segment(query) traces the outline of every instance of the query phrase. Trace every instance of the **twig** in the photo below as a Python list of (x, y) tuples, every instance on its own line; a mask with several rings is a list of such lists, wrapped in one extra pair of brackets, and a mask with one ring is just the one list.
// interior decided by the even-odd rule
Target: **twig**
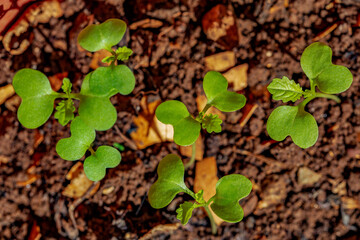
[(125, 141), (132, 150), (138, 150), (138, 149), (135, 143), (130, 139), (123, 134), (121, 132), (117, 126), (115, 124), (114, 126), (115, 130), (118, 135)]

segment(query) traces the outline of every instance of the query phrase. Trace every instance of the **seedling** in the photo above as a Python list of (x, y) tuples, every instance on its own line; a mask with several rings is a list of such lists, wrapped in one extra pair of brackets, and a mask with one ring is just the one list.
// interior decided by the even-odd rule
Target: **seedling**
[(227, 222), (233, 223), (241, 221), (244, 215), (244, 211), (240, 205), (239, 200), (249, 195), (252, 188), (252, 184), (250, 180), (239, 174), (233, 174), (225, 176), (218, 180), (216, 187), (216, 194), (207, 201), (204, 200), (203, 195), (203, 190), (201, 190), (197, 193), (195, 193), (188, 188), (184, 182), (184, 166), (181, 159), (177, 155), (169, 154), (160, 161), (157, 171), (158, 175), (158, 180), (150, 187), (148, 198), (152, 207), (157, 209), (165, 207), (172, 201), (177, 194), (181, 193), (185, 193), (194, 198), (195, 202), (186, 201), (180, 205), (176, 211), (177, 213), (177, 217), (183, 225), (187, 224), (192, 215), (193, 210), (200, 207), (204, 207), (210, 219), (213, 234), (216, 234), (216, 225), (210, 209), (220, 218)]
[[(316, 142), (318, 138), (318, 127), (316, 121), (312, 115), (305, 110), (305, 105), (312, 100), (319, 97), (331, 99), (340, 104), (340, 99), (336, 96), (331, 94), (338, 94), (347, 90), (352, 85), (353, 77), (349, 69), (343, 66), (332, 64), (332, 52), (330, 47), (322, 43), (313, 43), (304, 50), (300, 61), (302, 69), (310, 81), (310, 89), (303, 91), (302, 87), (286, 77), (280, 79), (276, 77), (268, 87), (269, 92), (273, 95), (273, 100), (280, 100), (286, 103), (290, 101), (294, 102), (303, 97), (305, 98), (295, 106), (282, 106), (278, 107), (271, 113), (267, 122), (267, 130), (270, 137), (277, 141), (282, 141), (289, 135), (295, 144), (302, 148), (307, 148), (313, 146)], [(319, 91), (315, 91), (317, 86)]]
[[(120, 42), (126, 30), (126, 23), (117, 19), (110, 19), (101, 24), (88, 26), (78, 36), (78, 43), (86, 50), (93, 52), (103, 49), (109, 51), (112, 55), (102, 60), (111, 64), (106, 67), (100, 67), (87, 75), (83, 81), (80, 93), (71, 93), (72, 84), (69, 79), (64, 78), (62, 87), (63, 93), (53, 91), (47, 78), (43, 73), (32, 69), (23, 69), (14, 74), (13, 85), (16, 92), (21, 98), (22, 102), (18, 110), (18, 118), (22, 125), (31, 129), (38, 128), (48, 120), (53, 111), (55, 99), (62, 99), (56, 108), (55, 118), (64, 126), (70, 122), (71, 137), (59, 140), (55, 149), (61, 158), (72, 161), (81, 159), (89, 150), (90, 154), (84, 161), (84, 171), (87, 177), (94, 182), (100, 180), (105, 176), (106, 168), (114, 168), (121, 162), (121, 156), (118, 150), (109, 146), (99, 146), (95, 152), (92, 147), (97, 131), (104, 131), (109, 129), (115, 124), (117, 117), (116, 110), (110, 101), (110, 97), (118, 93), (125, 95), (131, 93), (135, 85), (135, 78), (131, 70), (125, 65), (117, 65), (118, 60), (126, 60), (133, 52), (126, 47), (121, 47), (114, 51), (112, 47)], [(78, 116), (74, 117), (76, 110), (73, 100), (79, 100)]]
[(193, 145), (193, 155), (189, 163), (191, 165), (195, 159), (195, 142), (199, 136), (201, 128), (206, 129), (208, 133), (216, 132), (217, 133), (221, 132), (221, 128), (222, 120), (216, 115), (211, 114), (205, 115), (207, 110), (212, 106), (224, 112), (232, 112), (240, 109), (245, 105), (246, 99), (244, 95), (233, 92), (227, 90), (228, 86), (228, 81), (218, 72), (210, 71), (204, 76), (203, 86), (205, 94), (207, 98), (207, 103), (203, 109), (195, 119), (188, 111), (185, 105), (181, 102), (176, 100), (172, 100), (161, 103), (157, 108), (155, 112), (157, 118), (164, 124), (171, 124), (174, 129), (174, 142), (179, 145), (184, 146)]
[(190, 219), (195, 208), (204, 207), (210, 219), (213, 235), (217, 230), (210, 207), (214, 213), (225, 221), (230, 222), (238, 222), (242, 220), (244, 214), (242, 208), (239, 204), (239, 200), (245, 197), (250, 193), (252, 186), (251, 182), (244, 176), (237, 174), (233, 174), (223, 177), (217, 182), (215, 195), (206, 202), (203, 197), (203, 190), (195, 193), (188, 189), (184, 182), (184, 169), (192, 165), (195, 160), (196, 151), (195, 142), (200, 134), (201, 128), (206, 129), (208, 133), (216, 132), (217, 133), (221, 132), (221, 125), (222, 121), (218, 115), (209, 114), (205, 115), (207, 110), (212, 106), (224, 112), (231, 112), (241, 109), (245, 104), (246, 100), (244, 96), (235, 92), (228, 91), (228, 82), (219, 72), (211, 71), (204, 76), (203, 86), (205, 94), (207, 98), (207, 104), (195, 119), (189, 112), (186, 107), (182, 102), (174, 100), (167, 101), (159, 105), (155, 112), (157, 118), (163, 123), (172, 125), (174, 129), (174, 142), (183, 146), (192, 145), (193, 150), (191, 159), (188, 164), (184, 167), (182, 161), (177, 155), (171, 154), (167, 155), (160, 163), (158, 167), (158, 179), (151, 187), (149, 193), (149, 201), (152, 207), (159, 209), (168, 205), (178, 193), (186, 193), (195, 199), (195, 202), (186, 201), (176, 210), (178, 219), (185, 225)]

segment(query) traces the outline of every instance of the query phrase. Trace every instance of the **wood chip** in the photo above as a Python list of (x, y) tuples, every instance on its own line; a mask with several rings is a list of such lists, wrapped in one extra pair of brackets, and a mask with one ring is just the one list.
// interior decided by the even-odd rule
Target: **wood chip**
[(176, 230), (181, 227), (181, 223), (172, 223), (174, 224), (170, 224), (158, 225), (152, 229), (142, 237), (138, 240), (148, 240), (157, 239), (161, 236), (164, 236), (164, 234), (170, 235)]
[(162, 26), (164, 24), (160, 21), (155, 19), (151, 19), (147, 18), (149, 19), (144, 19), (137, 22), (133, 23), (129, 26), (129, 29), (134, 30), (138, 28), (158, 28)]
[(275, 182), (270, 183), (266, 188), (261, 194), (261, 196), (262, 200), (258, 202), (257, 208), (260, 209), (266, 208), (274, 205), (281, 204), (283, 203), (287, 195), (286, 187), (286, 183), (284, 178), (281, 178)]
[(16, 95), (12, 97), (7, 100), (6, 99), (5, 106), (6, 108), (13, 112), (16, 112), (21, 102), (21, 98), (17, 95)]
[(339, 23), (337, 23), (339, 22), (335, 23), (331, 26), (329, 27), (325, 30), (319, 34), (314, 38), (313, 39), (313, 40), (311, 41), (316, 42), (325, 37), (333, 31), (338, 27)]
[(234, 66), (235, 66), (236, 61), (235, 57), (235, 53), (232, 51), (227, 51), (205, 57), (204, 59), (206, 68), (209, 70), (212, 70), (221, 72), (226, 70)]
[(8, 84), (8, 85), (1, 87), (0, 88), (0, 105), (2, 104), (9, 98), (15, 94), (14, 88), (13, 88), (12, 84)]
[(238, 91), (242, 90), (247, 87), (247, 76), (248, 64), (243, 64), (232, 68), (225, 73), (223, 74), (230, 84), (233, 84), (233, 89), (234, 91)]
[(240, 126), (243, 127), (244, 127), (251, 117), (255, 111), (258, 106), (257, 104), (253, 104), (247, 103), (249, 104), (246, 104), (243, 110), (243, 115), (240, 121)]
[(360, 209), (360, 201), (357, 199), (349, 197), (344, 197), (346, 196), (342, 197), (341, 198), (341, 202), (344, 209)]
[(315, 183), (319, 181), (322, 176), (321, 174), (317, 173), (306, 167), (301, 167), (298, 171), (298, 184), (303, 185), (307, 185), (311, 186), (315, 184)]
[[(217, 166), (215, 157), (208, 157), (199, 162), (196, 163), (196, 168), (194, 184), (194, 191), (197, 192), (201, 190), (205, 191), (203, 196), (205, 201), (207, 201), (213, 196), (216, 194), (216, 184), (218, 180), (217, 173)], [(220, 225), (223, 221), (222, 219), (218, 217), (213, 213), (214, 219), (217, 225)], [(210, 211), (212, 212), (211, 208)]]

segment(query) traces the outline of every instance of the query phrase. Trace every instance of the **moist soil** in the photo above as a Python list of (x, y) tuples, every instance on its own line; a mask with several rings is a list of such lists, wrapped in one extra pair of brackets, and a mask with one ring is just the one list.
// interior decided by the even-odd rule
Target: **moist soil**
[[(22, 55), (11, 56), (0, 44), (0, 87), (11, 83), (14, 72), (25, 67), (36, 68), (49, 76), (66, 72), (73, 83), (74, 91), (78, 91), (83, 77), (89, 72), (91, 59), (86, 51), (80, 51), (76, 42), (77, 33), (91, 21), (101, 22), (109, 18), (121, 18), (129, 24), (148, 18), (159, 20), (163, 26), (128, 30), (121, 44), (131, 47), (134, 52), (127, 64), (134, 72), (137, 82), (134, 92), (127, 96), (116, 96), (111, 99), (118, 112), (116, 126), (122, 134), (131, 139), (129, 134), (136, 129), (132, 119), (141, 112), (140, 101), (146, 95), (150, 101), (175, 99), (183, 101), (191, 113), (196, 114), (195, 98), (202, 93), (202, 79), (206, 71), (203, 57), (227, 50), (222, 45), (207, 38), (201, 26), (202, 16), (219, 3), (233, 9), (240, 37), (239, 42), (232, 50), (236, 57), (236, 65), (248, 63), (248, 86), (240, 92), (247, 96), (249, 104), (258, 106), (247, 123), (242, 128), (239, 123), (246, 113), (244, 110), (226, 114), (222, 132), (218, 134), (203, 134), (205, 157), (216, 156), (219, 177), (234, 173), (245, 174), (254, 184), (254, 190), (241, 203), (245, 211), (245, 219), (239, 223), (222, 223), (216, 235), (212, 235), (209, 220), (201, 209), (196, 210), (193, 217), (185, 227), (177, 224), (175, 209), (187, 197), (179, 194), (173, 203), (164, 209), (156, 210), (150, 207), (147, 198), (148, 189), (156, 179), (156, 166), (167, 153), (178, 153), (177, 145), (169, 142), (159, 143), (141, 150), (131, 150), (129, 142), (119, 135), (115, 128), (97, 134), (96, 145), (111, 145), (116, 142), (125, 145), (121, 164), (108, 172), (93, 197), (81, 199), (73, 213), (78, 231), (73, 226), (70, 207), (76, 200), (64, 196), (62, 192), (70, 182), (65, 176), (76, 162), (62, 160), (54, 150), (58, 140), (69, 135), (69, 128), (61, 126), (53, 117), (37, 130), (26, 129), (17, 121), (16, 110), (1, 104), (0, 127), (0, 157), (7, 160), (0, 165), (0, 239), (36, 239), (37, 228), (44, 239), (77, 239), (89, 239), (217, 239), (360, 239), (360, 104), (359, 79), (360, 57), (359, 0), (297, 0), (283, 1), (266, 0), (192, 1), (142, 0), (96, 1), (66, 0), (61, 2), (64, 15), (31, 28), (32, 39), (30, 46)], [(266, 120), (273, 109), (282, 104), (271, 99), (266, 88), (273, 78), (287, 76), (305, 87), (309, 85), (299, 63), (301, 52), (321, 34), (321, 41), (329, 44), (333, 51), (333, 63), (347, 66), (354, 75), (354, 82), (348, 91), (339, 95), (341, 104), (325, 99), (317, 99), (308, 104), (308, 111), (313, 114), (319, 125), (319, 138), (315, 146), (304, 150), (299, 148), (288, 138), (282, 142), (272, 142), (266, 131)], [(305, 167), (322, 177), (310, 185), (299, 184), (299, 169)], [(195, 174), (193, 167), (186, 171), (185, 181), (188, 186), (193, 186)], [(37, 179), (30, 184), (22, 185), (17, 183), (27, 180), (29, 167)], [(147, 232), (159, 225), (164, 225), (162, 230)], [(335, 29), (327, 34), (323, 32), (335, 24)], [(109, 194), (103, 194), (103, 189), (114, 188)], [(36, 144), (40, 133), (43, 137), (41, 144)]]

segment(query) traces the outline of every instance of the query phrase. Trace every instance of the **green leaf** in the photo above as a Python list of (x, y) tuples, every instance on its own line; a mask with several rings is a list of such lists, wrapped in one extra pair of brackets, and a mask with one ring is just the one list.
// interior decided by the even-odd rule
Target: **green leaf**
[(95, 154), (93, 154), (85, 159), (84, 166), (84, 170), (85, 174), (88, 178), (89, 179), (93, 181), (98, 181), (104, 178), (104, 177), (106, 173), (106, 168), (113, 168), (119, 165), (121, 160), (121, 154), (115, 148), (108, 146), (101, 146), (96, 150)]
[(78, 37), (78, 41), (81, 47), (89, 51), (93, 52), (97, 51), (101, 49), (111, 50), (111, 47), (119, 43), (123, 37), (126, 30), (126, 24), (124, 21), (117, 19), (109, 19), (104, 22), (98, 25), (91, 25), (87, 27), (81, 31)]
[(56, 147), (56, 151), (60, 157), (66, 160), (71, 160), (71, 161), (80, 159), (85, 153), (95, 139), (96, 134), (94, 129), (90, 127), (83, 121), (81, 117), (76, 117), (71, 123), (70, 129), (71, 131), (71, 137), (62, 139), (57, 143)]
[(252, 187), (251, 181), (244, 176), (237, 174), (232, 174), (223, 177), (217, 182), (216, 187), (216, 194), (212, 198), (212, 202), (210, 206), (216, 215), (221, 218), (225, 221), (233, 223), (241, 221), (243, 219), (244, 213), (242, 208), (239, 204), (239, 200), (249, 195), (251, 191)]
[(57, 93), (52, 90), (50, 83), (46, 76), (42, 73), (36, 70), (26, 68), (21, 70), (16, 73), (13, 79), (13, 86), (17, 94), (21, 97), (22, 101), (17, 113), (18, 118), (22, 125), (28, 128), (33, 129), (38, 127), (45, 123), (49, 118), (53, 111), (54, 105), (54, 101), (57, 97)]
[[(100, 67), (95, 70), (92, 74), (90, 80), (90, 88), (93, 93), (97, 95), (113, 95), (118, 92), (123, 95), (126, 95), (132, 92), (135, 86), (135, 78), (131, 70), (125, 65), (115, 65), (117, 66)], [(117, 91), (112, 91), (115, 89)]]
[(204, 76), (203, 86), (205, 94), (208, 100), (208, 104), (214, 106), (220, 110), (226, 112), (230, 112), (238, 110), (245, 106), (246, 100), (245, 96), (241, 94), (235, 92), (231, 92), (227, 90), (228, 86), (228, 82), (224, 76), (220, 73), (215, 71), (210, 71)]
[(125, 46), (121, 47), (119, 47), (116, 51), (117, 59), (123, 61), (128, 60), (129, 58), (133, 53), (133, 51), (129, 48), (128, 48)]
[(182, 203), (176, 211), (177, 215), (177, 219), (180, 220), (183, 225), (186, 225), (191, 217), (192, 215), (193, 210), (196, 208), (197, 204), (195, 203), (190, 202), (186, 201), (187, 202)]
[(184, 182), (184, 166), (179, 156), (173, 154), (169, 154), (161, 160), (158, 167), (157, 171), (158, 175), (158, 179), (150, 188), (148, 198), (151, 206), (157, 209), (162, 208), (168, 205), (174, 198), (178, 193), (185, 192), (192, 195), (191, 191), (187, 188)]
[(216, 132), (217, 133), (221, 132), (221, 127), (222, 121), (219, 117), (218, 115), (214, 114), (207, 114), (209, 115), (205, 115), (202, 120), (202, 128), (206, 129), (208, 133)]
[(267, 130), (271, 138), (277, 141), (282, 141), (288, 136), (290, 136), (296, 145), (302, 148), (307, 148), (312, 146), (316, 143), (318, 136), (318, 127), (316, 122), (313, 116), (309, 113), (297, 106), (280, 106), (273, 111), (270, 115), (267, 122)]
[(162, 103), (158, 106), (155, 112), (156, 116), (158, 120), (165, 124), (171, 124), (174, 129), (174, 142), (179, 145), (184, 146), (190, 145), (194, 143), (197, 139), (199, 137), (201, 128), (200, 123), (193, 118), (188, 111), (185, 105), (181, 102), (175, 100), (171, 100)]
[(294, 102), (301, 98), (302, 94), (303, 96), (303, 91), (300, 85), (295, 83), (294, 80), (289, 80), (285, 75), (282, 79), (276, 78), (271, 82), (267, 88), (269, 92), (273, 95), (273, 99), (276, 100), (283, 100), (281, 101), (286, 102), (290, 101)]
[(99, 131), (104, 131), (111, 128), (115, 123), (117, 118), (117, 114), (116, 110), (110, 101), (108, 96), (97, 95), (90, 90), (89, 83), (90, 77), (92, 73), (89, 73), (85, 78), (82, 85), (81, 90), (82, 97), (80, 99), (79, 109), (78, 110), (79, 114), (88, 125)]
[(204, 191), (202, 190), (199, 191), (199, 192), (195, 194), (195, 200), (200, 204), (205, 204), (206, 202), (203, 197), (203, 195)]
[(71, 93), (72, 85), (69, 78), (64, 78), (63, 81), (62, 90), (63, 90), (65, 94), (69, 95)]
[(66, 100), (62, 100), (58, 105), (56, 108), (57, 111), (55, 112), (54, 117), (56, 119), (58, 119), (59, 123), (63, 126), (64, 126), (69, 122), (74, 119), (74, 113), (75, 109), (73, 100), (72, 99), (68, 99)]
[(353, 79), (351, 72), (346, 67), (332, 64), (332, 51), (330, 47), (325, 44), (321, 43), (313, 43), (305, 49), (302, 55), (301, 60), (301, 66), (308, 78), (314, 82), (318, 86), (319, 90), (325, 93), (331, 94), (335, 94), (343, 92), (351, 86)]

